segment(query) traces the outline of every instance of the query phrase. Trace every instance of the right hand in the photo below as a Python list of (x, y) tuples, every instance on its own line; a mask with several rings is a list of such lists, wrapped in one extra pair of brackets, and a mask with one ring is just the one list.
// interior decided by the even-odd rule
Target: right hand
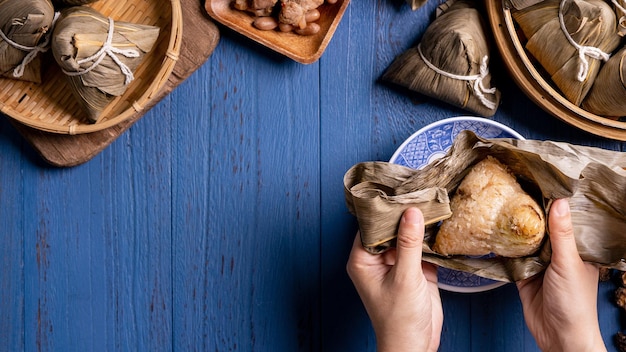
[(552, 253), (551, 262), (544, 273), (516, 283), (519, 293), (527, 326), (542, 351), (607, 351), (600, 333), (597, 311), (597, 302), (599, 269), (592, 264), (583, 262), (578, 253), (575, 240), (569, 204), (565, 198), (554, 202), (550, 211), (549, 224)]

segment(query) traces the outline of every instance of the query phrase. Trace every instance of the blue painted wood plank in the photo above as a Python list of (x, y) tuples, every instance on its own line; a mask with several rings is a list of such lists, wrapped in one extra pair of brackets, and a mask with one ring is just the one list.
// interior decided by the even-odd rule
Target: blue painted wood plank
[(172, 108), (170, 97), (160, 103), (134, 127), (129, 136), (131, 145), (130, 167), (131, 197), (126, 200), (131, 208), (134, 241), (131, 255), (120, 257), (125, 260), (131, 260), (128, 267), (132, 272), (121, 272), (126, 275), (132, 275), (133, 281), (130, 313), (136, 324), (136, 345), (138, 350), (170, 350), (172, 345), (172, 242), (174, 238), (172, 232), (172, 154), (173, 142), (170, 127), (176, 116)]
[[(210, 83), (199, 88), (201, 92), (211, 92), (210, 97), (184, 91), (200, 85), (192, 80), (180, 90), (181, 100), (192, 101), (190, 118), (206, 120), (192, 125), (199, 126), (203, 131), (185, 132), (189, 126), (177, 126), (178, 134), (188, 136), (175, 147), (181, 169), (176, 185), (197, 184), (207, 192), (202, 199), (192, 199), (192, 194), (184, 191), (175, 196), (186, 206), (177, 211), (177, 217), (185, 214), (185, 208), (210, 209), (206, 217), (198, 220), (206, 224), (191, 226), (203, 237), (202, 242), (179, 242), (174, 252), (183, 254), (175, 269), (178, 283), (190, 283), (194, 293), (193, 305), (204, 309), (200, 315), (188, 311), (182, 300), (175, 315), (177, 346), (192, 345), (211, 350), (318, 350), (317, 319), (319, 304), (319, 155), (318, 69), (316, 65), (306, 66), (252, 52), (243, 42), (226, 34), (211, 60), (199, 73)], [(193, 166), (193, 159), (183, 160), (194, 152), (199, 152), (202, 161), (199, 166)], [(183, 326), (202, 326), (202, 331), (181, 331)], [(176, 293), (190, 287), (176, 286)], [(189, 223), (176, 225), (185, 230)], [(188, 270), (196, 267), (203, 268), (198, 272)], [(200, 250), (193, 243), (203, 245)]]
[(23, 259), (24, 247), (24, 241), (21, 235), (25, 219), (23, 212), (24, 208), (23, 196), (24, 186), (22, 171), (23, 165), (29, 162), (24, 160), (23, 153), (25, 149), (15, 130), (5, 118), (0, 118), (0, 351), (18, 351), (24, 348), (24, 263)]
[(347, 212), (343, 194), (342, 176), (349, 167), (360, 161), (370, 159), (375, 151), (372, 147), (372, 109), (375, 104), (372, 100), (372, 69), (375, 52), (375, 11), (376, 5), (371, 1), (352, 1), (328, 48), (320, 60), (321, 78), (320, 102), (321, 106), (321, 207), (322, 304), (321, 308), (322, 350), (333, 351), (375, 351), (375, 342), (370, 322), (345, 270), (346, 261), (356, 232), (355, 219)]
[(178, 88), (172, 95), (176, 123), (172, 124), (172, 133), (177, 142), (173, 147), (172, 156), (174, 160), (172, 173), (173, 187), (172, 193), (173, 213), (173, 240), (172, 245), (173, 267), (173, 318), (172, 327), (174, 350), (186, 351), (201, 350), (208, 350), (208, 345), (213, 337), (209, 328), (210, 307), (206, 304), (208, 297), (215, 294), (213, 289), (207, 286), (210, 277), (225, 267), (224, 258), (209, 258), (206, 251), (218, 240), (211, 238), (210, 225), (215, 212), (209, 205), (210, 187), (211, 104), (212, 82), (206, 78), (211, 76), (211, 65), (206, 65)]
[[(151, 349), (168, 343), (172, 336), (168, 329), (171, 314), (169, 274), (170, 250), (169, 216), (162, 216), (171, 207), (168, 193), (153, 191), (160, 185), (168, 188), (169, 178), (168, 173), (150, 172), (150, 160), (165, 162), (171, 159), (160, 154), (159, 145), (165, 145), (159, 125), (155, 125), (159, 144), (154, 140), (147, 144), (156, 157), (137, 153), (136, 168), (126, 163), (132, 158), (123, 158), (130, 150), (122, 139), (107, 151), (86, 165), (69, 169), (52, 169), (30, 164), (23, 168), (24, 184), (28, 185), (21, 194), (23, 205), (17, 222), (23, 221), (23, 228), (15, 233), (17, 239), (23, 238), (24, 292), (24, 332), (25, 350), (45, 349), (108, 350), (126, 347), (130, 349)], [(141, 152), (139, 143), (134, 143), (134, 151)], [(119, 164), (110, 154), (119, 153)], [(140, 175), (133, 180), (133, 170)]]

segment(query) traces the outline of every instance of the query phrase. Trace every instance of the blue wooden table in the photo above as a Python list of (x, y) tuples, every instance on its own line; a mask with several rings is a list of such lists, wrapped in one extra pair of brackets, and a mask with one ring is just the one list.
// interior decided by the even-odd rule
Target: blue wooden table
[[(222, 39), (208, 62), (104, 151), (85, 164), (66, 169), (47, 166), (17, 132), (5, 116), (0, 117), (0, 351), (375, 351), (375, 341), (369, 320), (344, 269), (357, 224), (344, 205), (342, 175), (352, 165), (365, 160), (387, 160), (406, 137), (431, 122), (468, 113), (428, 98), (408, 96), (380, 82), (380, 76), (396, 55), (416, 43), (432, 18), (435, 2), (413, 13), (402, 0), (355, 0), (350, 5), (323, 57), (312, 65), (297, 64), (221, 26)], [(441, 351), (537, 351), (536, 344), (526, 328), (515, 286), (508, 285), (488, 292), (473, 294), (442, 292), (445, 316)], [(563, 123), (535, 106), (513, 83), (495, 56), (492, 71), (503, 98), (495, 118), (531, 139), (554, 140), (622, 151), (625, 144), (597, 137)], [(609, 349), (615, 351), (612, 338), (621, 327), (619, 311), (612, 301), (614, 283), (600, 283), (598, 303), (602, 333)]]

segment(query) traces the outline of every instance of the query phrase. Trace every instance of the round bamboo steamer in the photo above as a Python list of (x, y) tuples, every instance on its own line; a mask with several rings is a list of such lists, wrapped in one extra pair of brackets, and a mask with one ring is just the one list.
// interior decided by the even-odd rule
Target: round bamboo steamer
[(520, 88), (530, 99), (544, 110), (559, 119), (576, 127), (596, 135), (626, 142), (626, 123), (618, 120), (593, 114), (575, 105), (569, 101), (550, 85), (530, 60), (516, 31), (516, 26), (505, 0), (486, 0), (486, 7), (490, 24), (496, 45), (509, 72)]
[(42, 69), (42, 83), (38, 84), (5, 78), (0, 78), (0, 112), (26, 125), (43, 131), (64, 134), (81, 134), (99, 131), (116, 125), (131, 117), (150, 103), (168, 80), (178, 58), (182, 41), (182, 8), (179, 0), (100, 0), (88, 5), (114, 20), (156, 26), (160, 27), (160, 33), (152, 51), (146, 55), (135, 72), (135, 78), (130, 84), (125, 94), (115, 99), (102, 114), (102, 118), (96, 123), (88, 122), (81, 107), (75, 99), (60, 69), (49, 51), (41, 58), (44, 63)]

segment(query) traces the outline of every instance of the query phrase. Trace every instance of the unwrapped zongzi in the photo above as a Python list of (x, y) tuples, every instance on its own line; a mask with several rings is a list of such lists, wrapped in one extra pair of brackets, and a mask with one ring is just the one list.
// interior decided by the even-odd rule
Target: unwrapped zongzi
[(48, 0), (0, 0), (0, 76), (34, 82), (41, 83), (41, 65), (39, 53), (47, 50), (48, 46), (49, 36), (54, 19), (54, 9), (52, 3)]
[(433, 251), (445, 255), (467, 255), (478, 256), (491, 254), (513, 258), (526, 256), (536, 252), (541, 245), (545, 234), (545, 216), (542, 208), (529, 194), (524, 191), (511, 171), (494, 157), (489, 156), (476, 164), (463, 179), (451, 201), (452, 216), (443, 221), (435, 239)]
[(159, 27), (115, 21), (86, 6), (78, 6), (63, 10), (55, 28), (52, 43), (52, 50), (56, 60), (69, 80), (73, 92), (85, 109), (89, 122), (98, 122), (102, 112), (113, 99), (124, 94), (134, 78), (134, 72), (146, 54), (151, 51), (159, 35)]
[(500, 100), (500, 93), (495, 87), (491, 87), (491, 76), (489, 72), (489, 62), (490, 54), (484, 25), (479, 12), (471, 1), (459, 0), (450, 0), (439, 7), (446, 9), (427, 28), (419, 44), (407, 50), (396, 58), (383, 75), (383, 80), (409, 89), (483, 116), (491, 116), (495, 114)]
[[(626, 211), (626, 169), (626, 153), (563, 143), (539, 140), (495, 139), (484, 139), (469, 131), (461, 131), (444, 157), (418, 170), (390, 163), (376, 162), (359, 163), (348, 170), (344, 176), (344, 191), (348, 210), (357, 217), (363, 246), (372, 253), (379, 253), (394, 246), (399, 222), (405, 209), (412, 206), (428, 210), (433, 209), (432, 203), (437, 202), (443, 205), (449, 199), (444, 195), (428, 202), (415, 197), (429, 191), (442, 190), (451, 192), (457, 188), (471, 168), (490, 155), (508, 167), (533, 198), (539, 201), (547, 223), (553, 199), (568, 198), (576, 246), (582, 260), (622, 271), (626, 270)], [(543, 271), (550, 262), (551, 251), (549, 236), (545, 236), (540, 249), (529, 255), (519, 258), (499, 256), (492, 257), (444, 256), (435, 251), (433, 245), (440, 230), (438, 223), (441, 216), (450, 214), (442, 205), (437, 212), (428, 213), (424, 211), (425, 230), (422, 244), (423, 260), (446, 268), (468, 272), (487, 278), (511, 282), (526, 279)], [(372, 242), (376, 247), (369, 247)]]

